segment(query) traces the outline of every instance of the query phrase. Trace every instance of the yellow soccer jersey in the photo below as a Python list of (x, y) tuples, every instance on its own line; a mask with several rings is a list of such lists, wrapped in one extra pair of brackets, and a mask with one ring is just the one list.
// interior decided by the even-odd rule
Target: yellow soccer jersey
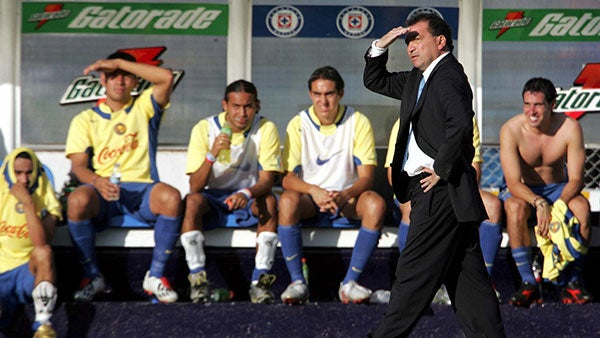
[[(255, 184), (258, 178), (258, 170), (266, 171), (281, 172), (281, 159), (279, 135), (277, 128), (274, 123), (256, 114), (254, 119), (244, 131), (232, 134), (231, 145), (231, 163), (225, 164), (217, 161), (213, 165), (207, 184), (207, 188), (224, 189), (235, 189), (246, 188)], [(193, 127), (189, 141), (186, 174), (190, 175), (200, 168), (215, 139), (220, 133), (220, 128), (225, 122), (225, 111), (201, 120)]]
[(168, 106), (163, 109), (155, 102), (152, 96), (152, 88), (148, 88), (138, 97), (133, 99), (121, 110), (111, 113), (111, 109), (104, 103), (82, 112), (74, 117), (69, 128), (66, 145), (66, 155), (85, 152), (91, 149), (93, 151), (92, 162), (93, 168), (97, 174), (103, 177), (110, 176), (115, 163), (119, 163), (122, 174), (122, 182), (141, 182), (148, 183), (159, 180), (155, 161), (156, 157), (158, 131), (164, 111)]
[(46, 214), (52, 214), (62, 219), (61, 208), (51, 184), (45, 175), (38, 175), (41, 165), (32, 151), (25, 148), (14, 149), (4, 161), (1, 168), (0, 187), (0, 273), (11, 270), (29, 261), (30, 255), (33, 248), (33, 244), (30, 238), (25, 215), (21, 204), (14, 195), (10, 193), (10, 183), (16, 179), (7, 174), (15, 171), (12, 168), (12, 161), (16, 155), (23, 151), (28, 151), (34, 162), (34, 172), (32, 175), (32, 196), (38, 216), (41, 218)]
[[(307, 166), (312, 166), (313, 159), (320, 168), (324, 168), (329, 164), (324, 164), (327, 160), (320, 157), (319, 151), (327, 152), (327, 150), (336, 152), (324, 157), (331, 158), (340, 152), (333, 149), (315, 149), (324, 142), (329, 142), (331, 138), (333, 147), (349, 134), (351, 136), (350, 143), (351, 150), (349, 159), (341, 158), (339, 169), (349, 161), (357, 165), (377, 165), (374, 137), (371, 125), (367, 117), (351, 108), (340, 105), (338, 113), (334, 124), (326, 126), (321, 125), (312, 106), (308, 109), (308, 115), (305, 110), (294, 116), (288, 124), (286, 131), (286, 138), (283, 153), (283, 167), (284, 171), (299, 173), (303, 168), (303, 179), (309, 181), (313, 178), (322, 183), (319, 185), (326, 188), (330, 182), (334, 186), (339, 178), (333, 177), (327, 178), (328, 173), (321, 172), (313, 177), (307, 177)], [(344, 175), (356, 175), (355, 168), (353, 173), (348, 172), (343, 174)], [(338, 176), (342, 175), (339, 171), (336, 171)], [(308, 129), (303, 131), (303, 126)]]
[[(384, 165), (385, 168), (389, 168), (393, 159), (394, 154), (395, 150), (395, 144), (397, 136), (399, 129), (400, 120), (397, 119), (392, 128), (389, 139), (388, 144), (388, 149), (386, 155), (386, 159)], [(484, 162), (483, 158), (481, 154), (481, 143), (479, 130), (477, 122), (475, 117), (473, 117), (473, 145), (475, 149), (474, 157), (472, 163), (482, 163)]]

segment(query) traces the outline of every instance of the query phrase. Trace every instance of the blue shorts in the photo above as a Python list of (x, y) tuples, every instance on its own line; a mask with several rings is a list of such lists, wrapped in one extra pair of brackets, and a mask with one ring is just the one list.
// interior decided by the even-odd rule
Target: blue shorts
[(120, 198), (116, 201), (106, 201), (96, 189), (96, 192), (100, 202), (100, 210), (97, 216), (91, 220), (94, 225), (96, 230), (100, 231), (105, 229), (110, 225), (109, 218), (121, 215), (129, 215), (140, 221), (153, 225), (156, 220), (158, 215), (152, 213), (150, 209), (150, 194), (153, 188), (156, 183), (123, 182), (120, 187)]
[[(344, 217), (339, 215), (339, 213), (333, 214), (326, 212), (318, 212), (315, 216), (300, 221), (301, 226), (313, 227), (317, 227), (348, 228), (357, 228), (361, 226), (361, 220)], [(320, 209), (317, 204), (313, 200), (313, 204), (316, 211)]]
[[(557, 200), (559, 199), (566, 184), (567, 183), (552, 183), (544, 185), (536, 185), (528, 186), (535, 194), (544, 197), (550, 206)], [(535, 226), (537, 222), (535, 208), (530, 205), (530, 215), (528, 219), (528, 225), (531, 227)], [(503, 202), (512, 196), (507, 187), (503, 187), (498, 196)]]
[(2, 309), (0, 320), (0, 329), (10, 326), (15, 312), (19, 304), (27, 304), (32, 302), (31, 292), (33, 291), (35, 278), (29, 269), (29, 263), (26, 263), (18, 267), (0, 274), (0, 301)]
[(242, 209), (231, 211), (224, 202), (226, 198), (236, 191), (234, 190), (210, 189), (204, 189), (201, 193), (204, 197), (208, 199), (211, 209), (203, 218), (204, 226), (203, 230), (209, 230), (220, 227), (253, 227), (258, 225), (259, 221), (257, 217), (253, 215), (251, 208), (254, 198), (250, 199), (246, 207)]

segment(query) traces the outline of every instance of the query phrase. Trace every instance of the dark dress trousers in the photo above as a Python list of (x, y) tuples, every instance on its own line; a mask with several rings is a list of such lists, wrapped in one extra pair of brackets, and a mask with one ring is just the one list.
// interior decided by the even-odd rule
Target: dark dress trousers
[[(373, 335), (377, 337), (403, 337), (408, 335), (429, 306), (438, 288), (444, 283), (449, 293), (453, 308), (467, 337), (476, 336), (503, 337), (504, 330), (497, 300), (484, 264), (479, 243), (478, 224), (487, 217), (478, 189), (475, 172), (471, 164), (474, 155), (472, 121), (472, 92), (462, 66), (451, 53), (444, 56), (431, 72), (417, 103), (418, 85), (422, 77), (422, 71), (416, 68), (405, 72), (389, 72), (386, 68), (388, 52), (376, 57), (369, 57), (368, 50), (365, 56), (364, 85), (374, 92), (401, 100), (400, 124), (394, 157), (391, 164), (393, 189), (400, 202), (411, 201), (410, 225), (406, 246), (399, 258), (388, 311)], [(401, 168), (409, 136), (409, 126), (412, 121), (415, 138), (420, 149), (434, 160), (434, 171), (442, 180), (425, 194), (418, 181), (424, 176), (411, 177)]]

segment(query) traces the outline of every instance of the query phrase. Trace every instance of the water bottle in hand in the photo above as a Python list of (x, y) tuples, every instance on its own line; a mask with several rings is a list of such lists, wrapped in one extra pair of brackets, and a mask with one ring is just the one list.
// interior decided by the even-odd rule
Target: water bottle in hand
[[(115, 184), (116, 185), (120, 185), (121, 181), (120, 163), (115, 163), (113, 170), (109, 179), (111, 183)], [(112, 200), (119, 200), (119, 196), (118, 195)]]
[[(231, 159), (231, 154), (230, 149), (221, 149), (218, 155), (218, 161), (222, 163), (230, 163)], [(229, 140), (231, 140), (232, 134), (232, 130), (228, 122), (225, 122), (221, 129), (220, 128), (220, 132), (225, 134), (228, 136)]]

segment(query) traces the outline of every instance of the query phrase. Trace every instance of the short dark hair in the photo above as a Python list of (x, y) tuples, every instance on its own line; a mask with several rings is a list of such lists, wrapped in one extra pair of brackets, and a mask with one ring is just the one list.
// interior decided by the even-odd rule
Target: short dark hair
[(231, 83), (226, 87), (223, 100), (224, 99), (227, 103), (228, 99), (228, 94), (232, 92), (244, 92), (253, 95), (256, 101), (258, 101), (258, 97), (257, 90), (254, 84), (245, 80), (241, 79), (235, 81)]
[(28, 152), (24, 151), (22, 152), (21, 152), (14, 157), (17, 158), (21, 158), (25, 159), (32, 160), (32, 158), (30, 154)]
[(109, 59), (121, 59), (132, 62), (136, 62), (136, 61), (135, 57), (128, 53), (120, 51), (118, 51), (111, 54), (106, 58)]
[(429, 31), (433, 36), (438, 36), (443, 35), (446, 40), (446, 45), (445, 50), (452, 52), (454, 48), (453, 43), (452, 36), (452, 32), (450, 27), (448, 23), (442, 18), (438, 15), (434, 13), (420, 13), (410, 17), (406, 20), (405, 26), (411, 26), (419, 22), (424, 21), (428, 21)]
[(340, 92), (344, 90), (344, 81), (338, 71), (334, 67), (330, 66), (322, 66), (324, 67), (317, 68), (311, 75), (308, 81), (308, 88), (310, 92), (311, 86), (314, 81), (321, 79), (330, 80), (334, 82), (336, 90)]
[(537, 77), (536, 78), (532, 78), (526, 82), (523, 88), (522, 92), (522, 96), (527, 92), (539, 92), (544, 94), (546, 103), (552, 103), (556, 101), (557, 95), (556, 89), (553, 83), (549, 80), (545, 78)]

